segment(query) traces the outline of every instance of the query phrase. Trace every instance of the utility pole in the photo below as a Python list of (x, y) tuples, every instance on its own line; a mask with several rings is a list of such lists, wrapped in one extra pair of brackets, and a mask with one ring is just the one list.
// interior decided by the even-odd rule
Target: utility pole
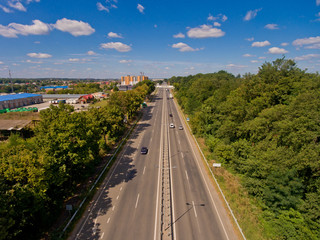
[(13, 94), (13, 85), (12, 81), (11, 72), (9, 68), (9, 74), (11, 85), (11, 89)]

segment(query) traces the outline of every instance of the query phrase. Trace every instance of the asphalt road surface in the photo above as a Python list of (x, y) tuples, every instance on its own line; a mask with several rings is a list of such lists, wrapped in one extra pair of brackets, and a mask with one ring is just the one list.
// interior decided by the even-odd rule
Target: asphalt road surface
[[(81, 218), (70, 235), (68, 239), (104, 239), (121, 240), (125, 239), (154, 240), (162, 239), (231, 240), (238, 239), (228, 213), (225, 209), (208, 176), (198, 151), (185, 124), (178, 112), (174, 101), (169, 98), (169, 91), (160, 87), (153, 101), (145, 108), (143, 116), (121, 153), (119, 158), (89, 205)], [(162, 189), (161, 180), (163, 171), (161, 162), (164, 154), (162, 147), (165, 142), (168, 146), (168, 160), (170, 164), (170, 174), (171, 192), (170, 199), (171, 209), (170, 213), (172, 234), (164, 234), (162, 225), (163, 221), (161, 193)], [(146, 155), (141, 155), (140, 150), (144, 146), (150, 149)], [(169, 128), (170, 123), (174, 124), (176, 128)], [(183, 130), (179, 130), (179, 125), (183, 125)]]

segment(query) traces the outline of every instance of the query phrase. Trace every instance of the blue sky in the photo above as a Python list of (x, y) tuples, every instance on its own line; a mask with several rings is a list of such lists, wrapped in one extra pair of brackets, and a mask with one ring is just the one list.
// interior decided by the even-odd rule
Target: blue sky
[(157, 78), (212, 72), (226, 70), (234, 74), (255, 73), (264, 61), (272, 61), (284, 55), (297, 61), (299, 67), (310, 72), (320, 71), (320, 0), (297, 1), (278, 0), (230, 1), (200, 0), (196, 1), (186, 0), (167, 1), (104, 0), (100, 1), (82, 0), (0, 0), (0, 77), (8, 77), (8, 69), (11, 69), (12, 77), (27, 78), (63, 77), (74, 78), (119, 78), (123, 75), (138, 75), (143, 71), (148, 77)]

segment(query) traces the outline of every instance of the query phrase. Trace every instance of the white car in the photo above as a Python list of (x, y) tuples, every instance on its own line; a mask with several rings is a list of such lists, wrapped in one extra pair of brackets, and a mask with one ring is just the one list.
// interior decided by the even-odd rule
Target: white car
[(170, 128), (175, 128), (175, 127), (173, 123), (170, 123)]

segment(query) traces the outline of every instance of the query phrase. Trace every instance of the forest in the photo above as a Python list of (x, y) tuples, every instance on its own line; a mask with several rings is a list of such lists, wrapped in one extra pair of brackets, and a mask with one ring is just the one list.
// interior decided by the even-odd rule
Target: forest
[(9, 140), (0, 144), (0, 239), (39, 239), (50, 227), (56, 221), (64, 207), (64, 201), (75, 193), (77, 185), (83, 183), (90, 177), (101, 160), (114, 144), (121, 138), (128, 126), (124, 121), (125, 117), (129, 122), (134, 119), (139, 111), (142, 102), (154, 86), (148, 82), (149, 86), (145, 84), (126, 92), (115, 92), (109, 98), (107, 106), (99, 108), (91, 108), (87, 111), (75, 112), (72, 106), (61, 104), (57, 106), (51, 105), (49, 109), (40, 112), (40, 121), (33, 130), (35, 136), (25, 139), (13, 134)]
[(209, 158), (222, 163), (233, 174), (239, 176), (241, 183), (262, 212), (259, 220), (264, 230), (264, 239), (320, 239), (320, 89), (320, 75), (299, 69), (293, 60), (283, 58), (264, 63), (259, 69), (257, 74), (247, 74), (237, 77), (225, 71), (208, 74), (200, 74), (184, 77), (173, 77), (168, 80), (175, 88), (175, 97), (185, 113), (189, 116), (193, 132), (197, 136), (203, 138), (209, 151)]

